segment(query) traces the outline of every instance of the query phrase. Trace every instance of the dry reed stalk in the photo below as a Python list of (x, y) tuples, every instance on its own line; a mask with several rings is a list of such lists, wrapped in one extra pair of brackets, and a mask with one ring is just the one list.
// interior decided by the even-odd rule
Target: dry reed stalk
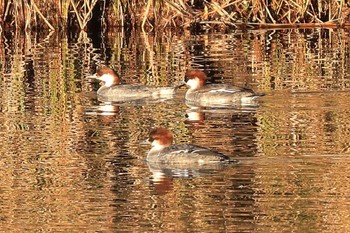
[(149, 14), (152, 3), (152, 0), (148, 0), (147, 3), (145, 11), (143, 17), (141, 25), (142, 30), (144, 33), (145, 28), (145, 24), (148, 19), (148, 14)]
[(61, 0), (59, 1), (58, 2), (58, 12), (60, 13), (60, 17), (59, 17), (62, 22), (63, 25), (58, 25), (60, 26), (64, 26), (66, 25), (68, 21), (69, 13), (70, 0)]
[[(95, 7), (105, 4), (99, 10), (102, 16), (107, 11), (108, 24), (112, 26), (126, 26), (139, 27), (144, 31), (156, 30), (166, 27), (186, 28), (192, 26), (206, 27), (205, 25), (235, 28), (238, 24), (244, 27), (250, 26), (255, 28), (257, 24), (271, 24), (332, 23), (338, 26), (344, 26), (349, 21), (350, 9), (345, 0), (333, 1), (317, 0), (313, 1), (307, 0), (224, 0), (198, 1), (172, 0), (146, 1), (126, 0), (104, 1), (99, 4), (99, 0), (47, 0), (43, 2), (32, 0), (24, 0), (20, 1), (14, 0), (0, 0), (0, 11), (3, 21), (0, 21), (0, 27), (12, 27), (18, 29), (32, 29), (46, 27), (52, 30), (73, 28), (77, 26), (82, 30), (87, 30), (88, 23), (92, 17), (92, 13)], [(74, 25), (74, 17), (79, 25)]]
[(32, 5), (34, 9), (44, 21), (53, 32), (55, 29), (45, 17), (41, 12), (35, 3), (34, 0), (32, 0)]
[(149, 68), (148, 66), (147, 72), (151, 72), (152, 76), (152, 77), (156, 77), (155, 69), (154, 58), (154, 52), (152, 48), (149, 43), (147, 34), (146, 33), (143, 28), (143, 32), (142, 34), (144, 43), (146, 50), (144, 52), (144, 56), (145, 58), (145, 53), (148, 52), (149, 56), (148, 62), (149, 60)]
[(76, 4), (74, 0), (71, 0), (70, 2), (73, 8), (81, 30), (85, 30), (86, 28), (87, 23), (88, 23), (92, 16), (92, 11), (98, 1), (98, 0), (87, 1), (83, 1), (83, 4), (80, 5), (80, 9), (78, 10), (79, 5), (78, 7), (79, 2), (77, 3)]

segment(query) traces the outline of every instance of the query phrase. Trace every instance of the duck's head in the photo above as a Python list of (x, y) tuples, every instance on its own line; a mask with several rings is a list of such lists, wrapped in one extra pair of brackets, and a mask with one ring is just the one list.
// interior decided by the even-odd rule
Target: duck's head
[(185, 80), (184, 80), (187, 86), (189, 86), (190, 90), (195, 90), (200, 88), (205, 85), (207, 79), (207, 75), (202, 71), (200, 70), (190, 70), (186, 72), (185, 76)]
[(156, 128), (151, 130), (149, 136), (148, 140), (151, 144), (153, 149), (161, 149), (169, 146), (172, 145), (173, 141), (173, 134), (168, 129), (160, 127), (161, 128)]
[(101, 67), (103, 68), (99, 68), (95, 74), (87, 77), (90, 78), (94, 78), (98, 80), (103, 81), (105, 86), (108, 87), (110, 87), (114, 85), (118, 85), (120, 82), (118, 75), (115, 73), (113, 69), (106, 67)]

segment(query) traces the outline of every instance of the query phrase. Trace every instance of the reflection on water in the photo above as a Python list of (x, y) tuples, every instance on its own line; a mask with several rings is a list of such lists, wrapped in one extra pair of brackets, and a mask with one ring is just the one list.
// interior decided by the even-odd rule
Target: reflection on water
[[(346, 30), (301, 30), (236, 32), (230, 34), (190, 35), (186, 33), (176, 35), (169, 33), (149, 35), (132, 32), (127, 36), (121, 33), (107, 34), (98, 47), (83, 33), (72, 36), (52, 34), (14, 34), (1, 36), (0, 59), (0, 119), (1, 208), (0, 226), (5, 231), (126, 231), (149, 232), (154, 231), (259, 232), (326, 231), (345, 232), (350, 228), (348, 201), (350, 194), (348, 171), (350, 167), (350, 130), (348, 120), (350, 114), (349, 69), (349, 38)], [(157, 102), (117, 104), (99, 101), (95, 93), (99, 85), (84, 78), (102, 64), (109, 65), (119, 73), (125, 83), (139, 83), (155, 86), (173, 86), (182, 83), (185, 71), (190, 67), (205, 69), (214, 83), (229, 83), (267, 94), (259, 100), (257, 106), (226, 109), (192, 108), (186, 105), (183, 97), (186, 90), (182, 88), (174, 99)], [(149, 146), (139, 145), (151, 129), (158, 126), (166, 127), (174, 132), (176, 143), (191, 143), (211, 148), (240, 161), (232, 166), (207, 168), (159, 167), (146, 163), (145, 159)]]

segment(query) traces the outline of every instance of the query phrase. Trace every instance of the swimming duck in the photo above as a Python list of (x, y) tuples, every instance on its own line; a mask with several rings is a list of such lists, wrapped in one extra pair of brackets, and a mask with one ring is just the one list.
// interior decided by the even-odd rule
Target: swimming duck
[(153, 162), (167, 164), (200, 164), (219, 163), (223, 163), (232, 162), (229, 157), (220, 153), (211, 150), (207, 148), (195, 145), (189, 144), (173, 144), (173, 136), (172, 132), (165, 128), (160, 127), (154, 129), (150, 131), (148, 142), (151, 143), (152, 147), (148, 153), (146, 160), (149, 162)]
[(207, 76), (203, 71), (199, 70), (191, 70), (186, 72), (185, 77), (185, 83), (189, 88), (185, 95), (186, 102), (190, 105), (196, 105), (212, 107), (222, 106), (243, 105), (247, 105), (256, 104), (256, 99), (265, 94), (256, 93), (250, 89), (246, 88), (242, 88), (228, 84), (206, 84)]
[(87, 77), (90, 78), (94, 78), (99, 80), (105, 83), (98, 89), (97, 94), (98, 96), (103, 98), (103, 100), (116, 102), (123, 101), (130, 101), (143, 99), (147, 98), (152, 99), (167, 99), (172, 98), (175, 93), (176, 87), (155, 87), (147, 86), (139, 84), (120, 84), (120, 80), (118, 76), (112, 69), (107, 67), (104, 67), (97, 70), (96, 74)]

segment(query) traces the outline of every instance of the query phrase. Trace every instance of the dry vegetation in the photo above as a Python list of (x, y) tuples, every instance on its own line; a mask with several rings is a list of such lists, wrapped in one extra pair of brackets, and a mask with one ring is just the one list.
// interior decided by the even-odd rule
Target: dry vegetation
[(96, 22), (101, 19), (101, 26), (108, 27), (140, 27), (147, 30), (169, 27), (178, 28), (206, 29), (211, 28), (217, 29), (243, 27), (291, 27), (296, 26), (300, 27), (321, 26), (333, 27), (348, 26), (348, 21), (350, 10), (347, 1), (319, 0), (310, 1), (300, 0), (291, 1), (283, 0), (260, 0), (256, 1), (238, 0), (209, 0), (205, 1), (199, 0), (161, 0), (157, 1), (119, 0), (110, 1), (106, 0), (47, 0), (37, 1), (25, 0), (21, 1), (13, 0), (0, 0), (1, 29), (13, 28), (29, 30), (47, 28), (51, 30), (60, 30), (75, 29), (88, 30), (90, 21)]

